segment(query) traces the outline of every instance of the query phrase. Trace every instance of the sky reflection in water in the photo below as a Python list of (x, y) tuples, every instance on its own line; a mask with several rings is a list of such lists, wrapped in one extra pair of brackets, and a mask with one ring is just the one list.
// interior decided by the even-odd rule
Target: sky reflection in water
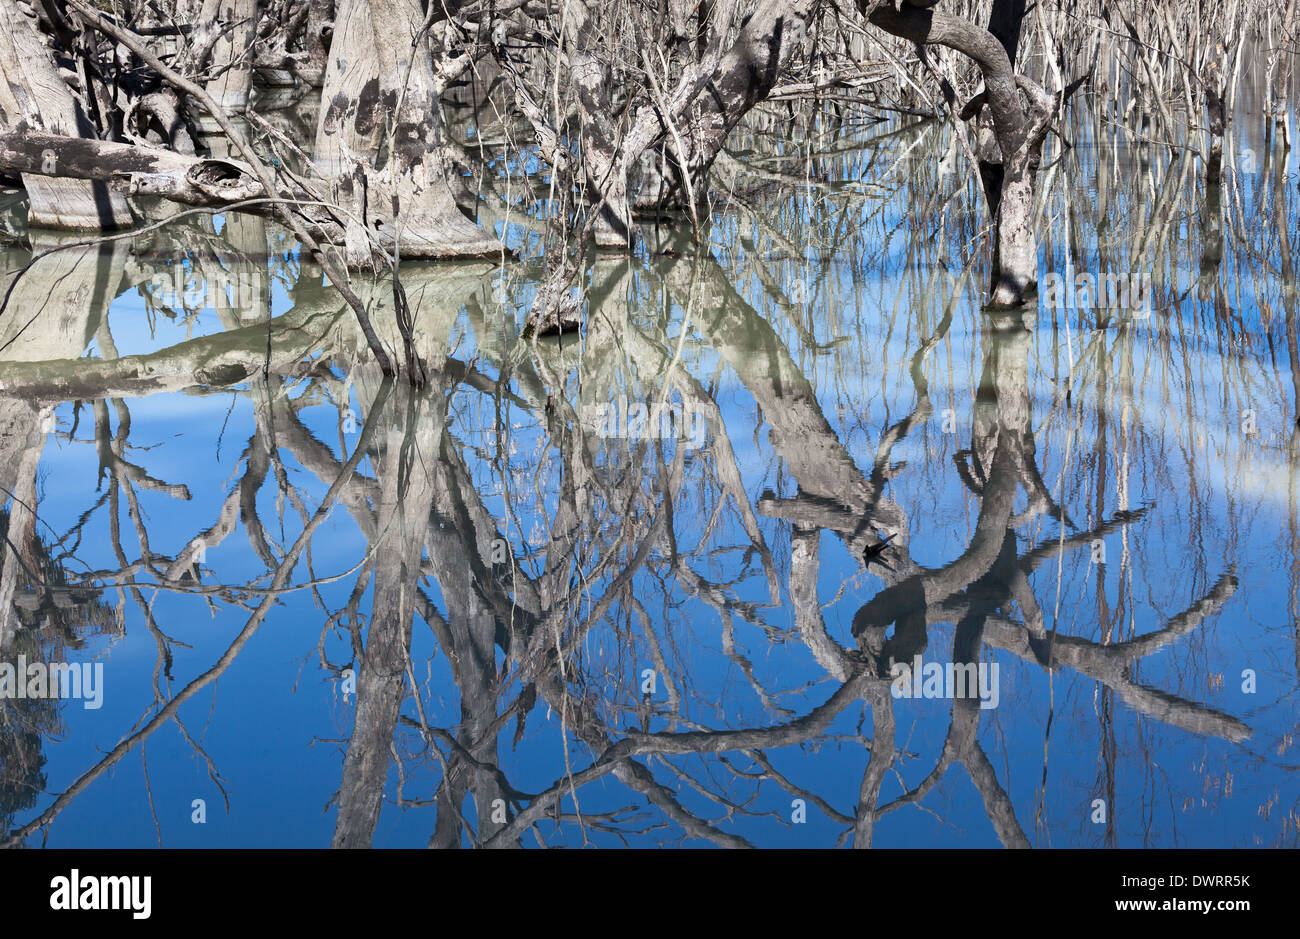
[[(655, 254), (597, 258), (588, 274), (586, 335), (531, 347), (516, 332), (536, 281), (489, 265), (402, 265), (422, 350), (436, 377), (424, 392), (382, 382), (345, 310), (278, 234), (254, 218), (176, 227), (148, 240), (52, 254), (23, 279), (0, 332), (1, 486), (12, 493), (4, 591), (19, 607), (0, 660), (104, 662), (104, 705), (0, 700), (0, 825), (31, 846), (581, 845), (938, 846), (1296, 846), (1295, 692), (1300, 661), (1296, 398), (1294, 157), (1236, 177), (1224, 196), (1228, 233), (1217, 263), (1191, 186), (1173, 206), (1153, 197), (1182, 166), (1159, 159), (1082, 145), (1055, 166), (1043, 271), (1150, 271), (1157, 301), (1150, 318), (1068, 305), (997, 317), (980, 312), (980, 269), (962, 254), (981, 222), (969, 183), (936, 175), (937, 130), (922, 128), (920, 171), (887, 188), (744, 193), (713, 220), (711, 258)], [(970, 663), (997, 677), (997, 703), (891, 695), (891, 662)], [(672, 406), (708, 429), (698, 450), (677, 428), (646, 421), (621, 438), (591, 417), (613, 401)], [(857, 179), (905, 150), (907, 134), (822, 165), (832, 180)], [(260, 615), (275, 573), (299, 541), (303, 552)], [(237, 304), (210, 303), (206, 282), (247, 290)], [(368, 293), (381, 323), (392, 292), (382, 283)], [(1255, 215), (1273, 222), (1261, 230), (1232, 224)], [(939, 209), (930, 192), (959, 192)]]

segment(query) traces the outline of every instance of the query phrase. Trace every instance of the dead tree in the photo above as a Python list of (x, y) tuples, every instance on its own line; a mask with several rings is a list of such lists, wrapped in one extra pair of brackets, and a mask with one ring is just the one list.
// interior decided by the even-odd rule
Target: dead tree
[(935, 4), (926, 0), (903, 0), (896, 6), (881, 0), (858, 0), (859, 9), (872, 25), (921, 46), (942, 45), (966, 55), (980, 68), (984, 89), (961, 108), (960, 115), (966, 120), (987, 114), (987, 124), (981, 124), (981, 164), (993, 227), (993, 257), (991, 273), (990, 304), (995, 307), (1017, 306), (1037, 290), (1037, 240), (1033, 219), (1036, 179), (1043, 141), (1058, 104), (1040, 85), (1012, 67), (1025, 5), (1017, 0), (995, 2), (993, 31), (961, 18), (928, 8)]
[(453, 186), (456, 177), (443, 144), (439, 97), (448, 80), (469, 64), (434, 54), (430, 36), (436, 5), (424, 15), (418, 0), (338, 0), (316, 143), (316, 163), (348, 213), (349, 262), (358, 265), (369, 261), (369, 238), (405, 257), (498, 257), (503, 247), (459, 210)]
[[(0, 0), (0, 126), (8, 128), (24, 127), (66, 137), (94, 140), (97, 136), (83, 102), (77, 99), (61, 74), (47, 39), (38, 31), (36, 10), (21, 0)], [(100, 182), (65, 178), (56, 152), (44, 148), (31, 154), (36, 170), (24, 171), (23, 180), (30, 201), (29, 223), (36, 227), (81, 231), (111, 230), (130, 226), (133, 218), (124, 198)]]

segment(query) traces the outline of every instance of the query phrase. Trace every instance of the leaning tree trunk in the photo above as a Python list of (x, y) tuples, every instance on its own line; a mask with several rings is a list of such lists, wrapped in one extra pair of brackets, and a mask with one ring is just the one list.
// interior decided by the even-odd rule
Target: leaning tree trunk
[[(979, 110), (979, 168), (994, 225), (994, 249), (991, 273), (991, 306), (1010, 306), (1019, 304), (1036, 285), (1037, 265), (1037, 244), (1032, 222), (1041, 139), (1033, 142), (1031, 150), (1020, 154), (1019, 144), (1013, 144), (1004, 156), (1003, 145), (1010, 142), (1006, 133), (1000, 135), (992, 107), (987, 104)], [(989, 31), (1005, 51), (1012, 81), (1011, 92), (1015, 94), (1014, 73), (1023, 19), (1026, 11), (1026, 0), (994, 0), (990, 14)]]
[(369, 263), (368, 238), (374, 238), (387, 250), (399, 249), (403, 257), (484, 257), (500, 253), (502, 245), (463, 214), (455, 201), (450, 158), (440, 140), (442, 132), (437, 74), (427, 39), (413, 40), (420, 33), (422, 7), (418, 0), (339, 0), (326, 74), (317, 137), (317, 161), (322, 174), (334, 184), (336, 199), (356, 216), (349, 224), (349, 265), (360, 266)]
[[(61, 78), (50, 50), (39, 31), (34, 13), (21, 0), (0, 0), (0, 89), (0, 131), (37, 130), (70, 137), (95, 139), (95, 132), (86, 114)], [(101, 183), (82, 179), (53, 178), (59, 171), (56, 154), (42, 153), (42, 176), (22, 175), (29, 202), (29, 226), (77, 231), (109, 230), (131, 226), (132, 214), (124, 198)]]
[[(996, 215), (1004, 179), (1004, 167), (989, 107), (981, 107), (978, 122), (978, 150), (979, 170), (991, 214)], [(989, 31), (1005, 49), (1010, 67), (1014, 69), (1017, 56), (1023, 18), (1025, 14), (1026, 0), (995, 0), (990, 13)]]
[[(931, 0), (902, 0), (899, 6), (882, 5), (881, 0), (858, 0), (859, 7), (871, 23), (891, 34), (921, 45), (943, 45), (967, 55), (980, 67), (985, 89), (962, 109), (962, 119), (984, 114), (981, 154), (993, 225), (993, 257), (989, 306), (999, 308), (1018, 306), (1035, 293), (1037, 282), (1037, 242), (1032, 220), (1040, 149), (1049, 123), (1056, 110), (1056, 101), (1031, 80), (1015, 72), (1012, 63), (1019, 22), (1018, 3), (999, 0), (993, 23), (1004, 38), (967, 20), (920, 7), (933, 6)], [(1021, 105), (1021, 92), (1028, 98), (1028, 107)]]

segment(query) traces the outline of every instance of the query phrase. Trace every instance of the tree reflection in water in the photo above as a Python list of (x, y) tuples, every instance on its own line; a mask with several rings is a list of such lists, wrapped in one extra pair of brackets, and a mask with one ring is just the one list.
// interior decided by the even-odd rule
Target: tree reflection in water
[[(1203, 435), (1243, 400), (1292, 406), (1275, 366), (1253, 351), (1210, 356), (1196, 330), (1201, 302), (1224, 313), (1222, 251), (1202, 258), (1200, 296), (1158, 328), (1102, 319), (1088, 331), (1039, 311), (991, 315), (970, 308), (967, 276), (915, 258), (877, 283), (886, 298), (906, 287), (914, 309), (880, 302), (875, 333), (846, 314), (839, 263), (823, 258), (809, 302), (789, 300), (779, 269), (756, 245), (768, 217), (711, 257), (596, 258), (589, 273), (587, 329), (581, 340), (521, 342), (514, 325), (536, 281), (483, 264), (402, 267), (428, 386), (383, 380), (343, 303), (264, 221), (232, 218), (219, 236), (208, 223), (43, 257), (22, 279), (0, 337), (0, 484), (9, 499), (0, 592), (0, 655), (58, 659), (93, 634), (118, 644), (144, 629), (157, 651), (151, 673), (114, 666), (119, 685), (148, 679), (147, 706), (72, 780), (45, 780), (41, 748), (70, 731), (54, 702), (0, 702), (0, 814), (11, 846), (31, 840), (164, 725), (173, 724), (223, 797), (231, 785), (193, 722), (224, 719), (195, 696), (258, 654), (248, 643), (263, 629), (288, 630), (332, 688), (356, 686), (329, 800), (335, 847), (380, 844), (381, 820), (396, 812), (435, 847), (705, 841), (728, 847), (780, 843), (798, 799), (835, 844), (942, 843), (977, 807), (1002, 845), (1179, 843), (1177, 798), (1230, 796), (1204, 764), (1191, 783), (1143, 775), (1189, 740), (1223, 741), (1213, 753), (1250, 783), (1270, 840), (1293, 844), (1295, 791), (1285, 699), (1297, 677), (1266, 664), (1283, 642), (1300, 663), (1294, 611), (1296, 439), (1210, 457)], [(163, 395), (226, 395), (253, 426), (221, 491), (185, 479), (186, 462), (206, 459), (133, 430), (133, 409)], [(1207, 630), (1238, 593), (1277, 575), (1250, 563), (1262, 537), (1289, 551), (1291, 635), (1252, 635), (1248, 660), (1221, 661)], [(1000, 663), (1001, 705), (986, 710), (972, 697), (914, 704), (891, 695), (892, 665), (917, 658), (956, 666)], [(93, 447), (96, 470), (77, 490), (42, 494), (39, 469), (53, 449)], [(215, 627), (156, 616), (160, 595), (174, 595), (232, 628), (218, 657), (195, 662), (194, 632)], [(1210, 693), (1251, 663), (1274, 682), (1262, 705)], [(182, 257), (188, 283), (239, 283), (240, 304), (168, 294)], [(132, 301), (154, 322), (150, 342), (121, 345), (114, 297)], [(702, 416), (708, 434), (698, 450), (655, 418), (662, 406)], [(1290, 527), (1274, 531), (1263, 518), (1280, 490), (1250, 490), (1254, 472), (1285, 479)], [(589, 416), (617, 399), (645, 432), (616, 437)], [(275, 764), (284, 773), (321, 727), (309, 723), (289, 730)], [(366, 294), (375, 324), (391, 323), (392, 286), (379, 281)], [(207, 525), (183, 532), (166, 507), (205, 505)], [(1250, 326), (1219, 319), (1219, 342), (1254, 341)], [(1287, 288), (1284, 342), (1294, 355), (1294, 287)], [(1092, 719), (1097, 752), (1071, 754)], [(1087, 823), (1094, 797), (1111, 807), (1104, 825)], [(927, 813), (886, 836), (888, 818)], [(1208, 539), (1224, 502), (1232, 524)], [(1131, 810), (1145, 821), (1120, 828), (1114, 813)], [(1228, 252), (1240, 280), (1254, 259)], [(218, 446), (235, 448), (227, 414)]]

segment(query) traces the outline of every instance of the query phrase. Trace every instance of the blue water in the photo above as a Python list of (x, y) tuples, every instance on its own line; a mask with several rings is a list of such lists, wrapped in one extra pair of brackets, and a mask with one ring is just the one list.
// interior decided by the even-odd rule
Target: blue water
[[(602, 259), (591, 270), (585, 335), (532, 348), (516, 338), (535, 273), (404, 264), (407, 292), (429, 285), (416, 317), (437, 380), (419, 394), (399, 389), (373, 408), (380, 381), (344, 328), (319, 355), (313, 375), (255, 374), (231, 387), (115, 393), (99, 431), (89, 404), (58, 400), (36, 464), (37, 539), (74, 584), (89, 579), (121, 627), (91, 629), (67, 613), (81, 648), (58, 647), (31, 621), (16, 636), (49, 659), (105, 663), (104, 707), (58, 702), (59, 727), (41, 732), (42, 783), (31, 806), (0, 812), (25, 844), (58, 847), (300, 847), (330, 845), (358, 701), (341, 670), (364, 668), (346, 626), (325, 621), (355, 601), (359, 650), (371, 643), (374, 578), (357, 573), (397, 528), (368, 537), (353, 512), (380, 512), (383, 487), (422, 479), (469, 514), (443, 520), (458, 546), (447, 562), (501, 579), (473, 589), (551, 610), (565, 661), (542, 666), (558, 697), (539, 692), (516, 741), (521, 664), (499, 645), (478, 665), (415, 612), (398, 726), (369, 756), (388, 768), (373, 846), (425, 847), (456, 792), (463, 845), (492, 840), (494, 779), (515, 789), (508, 818), (557, 785), (562, 820), (550, 812), (515, 838), (520, 844), (829, 846), (852, 843), (853, 820), (876, 813), (872, 846), (1266, 846), (1296, 846), (1300, 551), (1295, 383), (1286, 354), (1296, 286), (1234, 243), (1201, 292), (1195, 219), (1170, 234), (1154, 259), (1103, 258), (1099, 240), (1072, 254), (1062, 236), (1043, 239), (1042, 269), (1154, 270), (1162, 303), (1149, 319), (1040, 308), (1006, 332), (981, 308), (982, 268), (956, 266), (978, 216), (956, 215), (908, 241), (904, 192), (882, 217), (869, 198), (774, 194), (763, 211), (802, 251), (785, 251), (745, 209), (719, 210), (707, 257)], [(896, 754), (865, 805), (860, 792), (874, 740), (872, 703), (858, 694), (815, 731), (801, 726), (843, 686), (797, 626), (791, 579), (796, 541), (816, 543), (815, 597), (828, 638), (870, 669), (852, 626), (858, 610), (893, 584), (950, 566), (971, 549), (984, 500), (966, 468), (991, 426), (1004, 447), (1018, 440), (1058, 514), (1015, 483), (1010, 529), (1015, 556), (1043, 555), (1023, 572), (1028, 592), (998, 601), (975, 658), (998, 673), (998, 698), (956, 760), (940, 764), (956, 711), (951, 698), (891, 700)], [(164, 722), (102, 771), (96, 765), (223, 656), (263, 594), (204, 596), (143, 569), (123, 576), (111, 529), (113, 487), (126, 563), (143, 557), (137, 525), (162, 570), (217, 519), (261, 438), (274, 456), (254, 493), (260, 537), (239, 508), (231, 532), (202, 559), (200, 585), (261, 591), (336, 479), (304, 464), (304, 435), (341, 464), (368, 426), (380, 442), (356, 467), (373, 485), (359, 505), (333, 504), (264, 621), (220, 675)], [(990, 635), (1024, 635), (1029, 602), (1056, 643), (1091, 643), (1089, 654), (1157, 632), (1193, 609), (1198, 623), (1116, 668), (1110, 681), (1148, 689), (1140, 707), (1061, 660), (1050, 666), (992, 643)], [(599, 437), (577, 419), (583, 406), (619, 398), (681, 401), (684, 388), (709, 408), (706, 444)], [(143, 355), (232, 328), (208, 305), (176, 318), (151, 316), (147, 292), (128, 284), (107, 307), (107, 328), (119, 355)], [(609, 744), (648, 729), (631, 783), (612, 772), (568, 784), (601, 757), (574, 727), (575, 718)], [(883, 556), (893, 569), (863, 563), (862, 548), (885, 534), (882, 514), (831, 483), (873, 478), (903, 526)], [(409, 579), (453, 630), (464, 628), (464, 579), (441, 583), (429, 548), (424, 572)], [(123, 457), (190, 498), (102, 472), (96, 444), (116, 435), (130, 419)], [(293, 312), (296, 257), (271, 252), (266, 296), (272, 318)], [(487, 739), (467, 740), (468, 673), (500, 721)], [(923, 661), (951, 663), (956, 624), (932, 610)], [(784, 727), (771, 743), (713, 746), (708, 732)], [(105, 357), (100, 314), (82, 309), (91, 341), (63, 357)], [(1111, 207), (1135, 226), (1145, 204), (1136, 181)], [(489, 559), (495, 537), (520, 561), (513, 580)], [(425, 742), (421, 722), (479, 748), (473, 763), (443, 735)], [(1297, 227), (1294, 170), (1288, 188), (1277, 222)], [(803, 497), (798, 526), (768, 507)], [(1246, 202), (1272, 185), (1264, 176), (1238, 181)], [(279, 399), (289, 402), (303, 435), (287, 434)], [(1280, 265), (1276, 241), (1262, 233), (1254, 246)], [(943, 768), (916, 802), (894, 802)], [(55, 801), (89, 772), (95, 778), (64, 805)], [(978, 784), (969, 765), (984, 760), (993, 778)], [(552, 595), (528, 601), (519, 577)], [(643, 670), (655, 669), (655, 690), (642, 694)], [(412, 463), (398, 470), (403, 438)]]

